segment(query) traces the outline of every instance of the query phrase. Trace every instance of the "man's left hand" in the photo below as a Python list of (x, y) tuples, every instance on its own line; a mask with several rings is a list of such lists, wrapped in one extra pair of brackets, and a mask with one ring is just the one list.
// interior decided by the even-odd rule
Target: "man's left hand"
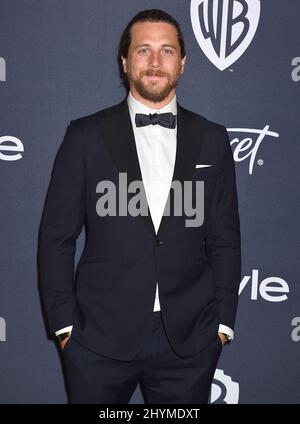
[(226, 342), (226, 336), (222, 333), (218, 332), (218, 336), (220, 337), (222, 344), (222, 346), (224, 346)]

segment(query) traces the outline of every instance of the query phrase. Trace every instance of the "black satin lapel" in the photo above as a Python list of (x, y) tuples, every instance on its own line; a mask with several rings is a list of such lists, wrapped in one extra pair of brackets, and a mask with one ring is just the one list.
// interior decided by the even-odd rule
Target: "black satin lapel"
[[(180, 181), (183, 186), (184, 181), (191, 181), (199, 155), (202, 144), (204, 130), (202, 121), (198, 118), (199, 117), (183, 108), (177, 103), (177, 144), (174, 171), (172, 181)], [(161, 236), (161, 235), (173, 214), (172, 207), (172, 202), (170, 202), (170, 215), (163, 215), (157, 236)], [(168, 201), (170, 201), (170, 193), (169, 191)]]
[[(101, 131), (103, 135), (108, 149), (114, 161), (119, 173), (127, 173), (128, 186), (132, 181), (142, 181), (142, 177), (135, 142), (129, 111), (126, 98), (123, 101), (105, 113), (101, 118), (99, 123)], [(148, 215), (144, 216), (140, 215), (144, 222), (152, 234), (155, 235), (155, 231), (148, 205)], [(144, 188), (142, 195), (145, 196), (145, 203), (147, 200), (145, 190)], [(128, 199), (133, 196), (132, 195), (128, 195)]]

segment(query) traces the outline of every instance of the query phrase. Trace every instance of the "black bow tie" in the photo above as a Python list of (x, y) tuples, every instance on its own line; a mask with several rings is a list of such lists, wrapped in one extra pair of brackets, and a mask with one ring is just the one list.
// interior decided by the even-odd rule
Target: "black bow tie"
[(138, 113), (136, 114), (135, 115), (135, 122), (137, 127), (141, 127), (149, 125), (157, 125), (157, 124), (167, 128), (174, 129), (176, 126), (176, 116), (171, 113), (165, 113), (157, 114), (157, 113), (146, 115), (148, 114), (144, 114)]

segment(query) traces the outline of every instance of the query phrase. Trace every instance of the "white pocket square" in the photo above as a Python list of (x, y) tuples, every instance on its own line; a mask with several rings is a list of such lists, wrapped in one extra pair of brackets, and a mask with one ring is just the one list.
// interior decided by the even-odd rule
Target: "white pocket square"
[(196, 168), (203, 168), (210, 167), (213, 165), (207, 164), (198, 164), (197, 163)]

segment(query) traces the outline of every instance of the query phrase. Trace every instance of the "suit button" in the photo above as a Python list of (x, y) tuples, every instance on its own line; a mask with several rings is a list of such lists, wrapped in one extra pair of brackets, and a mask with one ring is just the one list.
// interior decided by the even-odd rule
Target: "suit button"
[(157, 239), (156, 242), (156, 246), (158, 246), (158, 247), (163, 245), (163, 242), (161, 240)]

